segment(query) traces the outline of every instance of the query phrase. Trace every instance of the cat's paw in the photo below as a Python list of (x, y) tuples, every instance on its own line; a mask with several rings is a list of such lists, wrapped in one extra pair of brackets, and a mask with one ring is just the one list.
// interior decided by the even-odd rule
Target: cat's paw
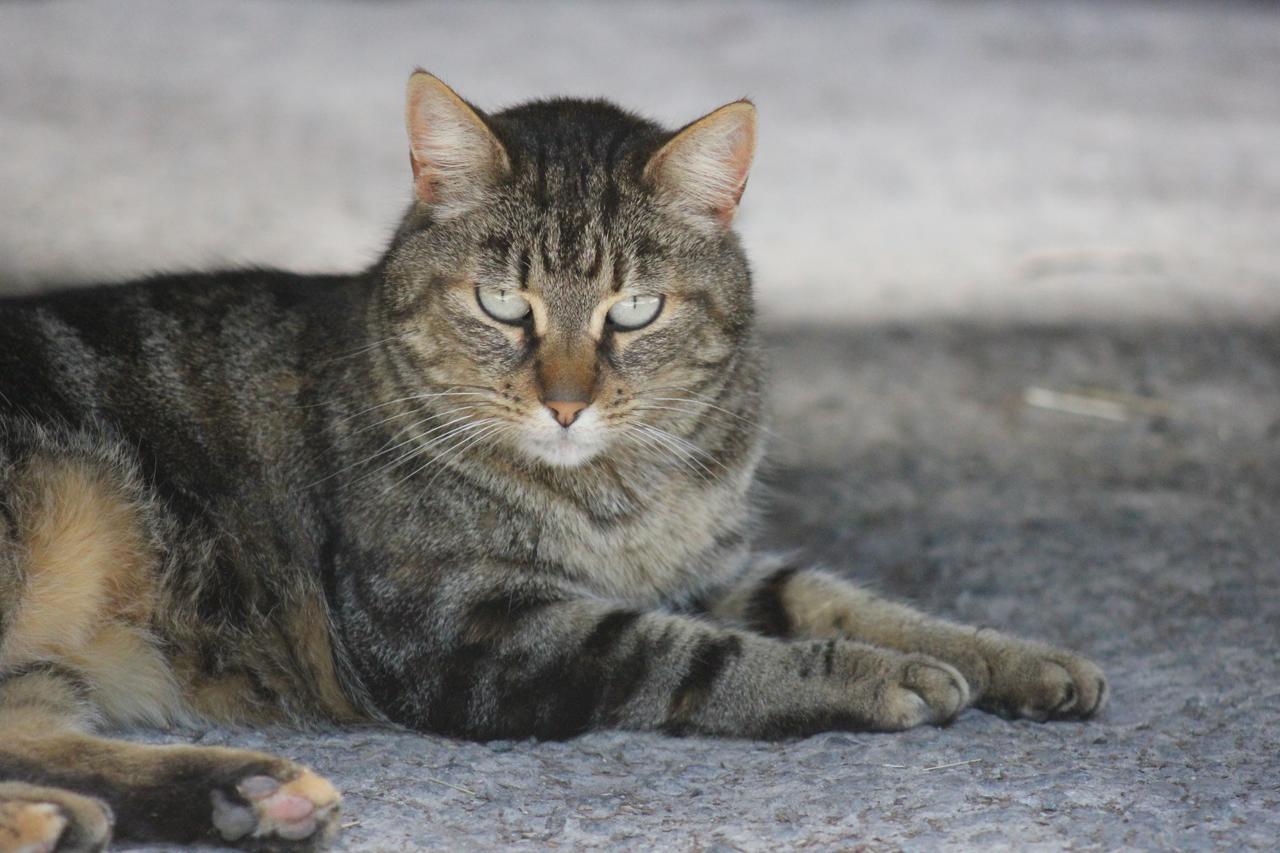
[[(22, 853), (90, 853), (104, 850), (111, 836), (113, 823), (112, 811), (102, 801), (63, 790), (21, 785), (22, 790), (0, 790), (0, 850)], [(0, 788), (13, 789), (20, 786), (7, 783)]]
[(211, 794), (213, 808), (212, 823), (222, 839), (237, 846), (258, 850), (314, 849), (326, 846), (336, 833), (340, 794), (326, 779), (304, 768), (282, 779), (268, 775), (251, 775), (237, 782), (233, 796), (215, 788)]
[(1109, 691), (1106, 677), (1100, 668), (1090, 660), (1062, 649), (1001, 636), (994, 640), (988, 640), (986, 659), (989, 670), (989, 682), (977, 702), (979, 708), (1008, 717), (1043, 721), (1061, 719), (1086, 719), (1095, 715), (1105, 706)]
[(894, 655), (889, 670), (876, 683), (859, 685), (860, 689), (867, 689), (871, 698), (868, 716), (869, 727), (879, 730), (897, 731), (925, 724), (941, 725), (949, 722), (970, 704), (970, 692), (967, 682), (958, 670), (943, 661), (924, 655)]

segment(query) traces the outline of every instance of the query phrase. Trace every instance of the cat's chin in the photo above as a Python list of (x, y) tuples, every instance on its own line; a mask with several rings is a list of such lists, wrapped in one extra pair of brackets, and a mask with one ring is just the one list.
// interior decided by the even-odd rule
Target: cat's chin
[(570, 468), (585, 464), (605, 450), (608, 443), (604, 425), (592, 409), (586, 409), (569, 429), (561, 427), (550, 414), (538, 418), (523, 431), (520, 443), (521, 449), (529, 456), (539, 462), (553, 467)]

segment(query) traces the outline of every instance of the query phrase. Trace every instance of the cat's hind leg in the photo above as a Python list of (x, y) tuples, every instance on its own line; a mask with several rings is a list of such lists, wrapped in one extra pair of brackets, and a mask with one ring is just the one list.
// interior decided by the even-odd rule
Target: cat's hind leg
[(0, 837), (0, 849), (92, 849), (109, 835), (113, 813), (115, 836), (132, 841), (232, 844), (253, 849), (308, 848), (327, 841), (335, 826), (339, 796), (327, 781), (291, 761), (258, 753), (217, 748), (143, 745), (93, 735), (100, 723), (164, 725), (187, 716), (184, 694), (150, 628), (157, 596), (157, 547), (148, 525), (149, 508), (131, 471), (108, 453), (60, 452), (48, 442), (32, 451), (0, 457), (0, 527), (0, 784), (0, 834), (12, 829), (13, 844)]
[(926, 654), (956, 667), (968, 683), (973, 703), (979, 708), (1006, 716), (1039, 720), (1088, 718), (1099, 712), (1107, 701), (1108, 685), (1102, 670), (1095, 663), (1070, 651), (1004, 634), (992, 629), (960, 625), (932, 617), (906, 606), (883, 598), (826, 572), (788, 567), (775, 567), (752, 574), (711, 605), (711, 614), (768, 635), (790, 637), (842, 637), (902, 652)]
[(0, 817), (0, 834), (6, 824), (18, 829), (37, 824), (46, 836), (58, 832), (56, 850), (91, 850), (107, 841), (113, 816), (116, 836), (129, 841), (235, 845), (248, 849), (309, 849), (324, 845), (335, 832), (339, 797), (328, 781), (288, 760), (254, 752), (212, 747), (143, 745), (97, 736), (89, 732), (98, 714), (84, 681), (74, 672), (48, 664), (11, 674), (0, 687), (0, 779), (12, 780), (0, 787), (0, 814), (13, 814), (12, 824)]

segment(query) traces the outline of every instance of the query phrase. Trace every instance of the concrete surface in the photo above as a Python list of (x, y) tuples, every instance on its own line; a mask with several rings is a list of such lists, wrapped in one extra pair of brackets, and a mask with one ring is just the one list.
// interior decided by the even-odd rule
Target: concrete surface
[[(1071, 2), (644, 5), (164, 2), (0, 4), (0, 292), (38, 288), (54, 278), (117, 277), (164, 267), (253, 260), (312, 270), (354, 268), (374, 254), (407, 194), (398, 104), (406, 69), (422, 63), (486, 107), (547, 93), (606, 94), (674, 124), (745, 91), (761, 104), (764, 136), (741, 224), (755, 262), (775, 363), (776, 442), (766, 482), (774, 509), (762, 536), (946, 616), (1008, 628), (1088, 652), (1108, 669), (1115, 691), (1110, 711), (1091, 724), (1017, 724), (970, 712), (950, 727), (890, 735), (831, 734), (781, 745), (604, 733), (561, 744), (470, 744), (410, 734), (364, 731), (319, 735), (206, 731), (200, 741), (272, 749), (314, 764), (347, 792), (343, 850), (610, 848), (712, 850), (797, 848), (1274, 849), (1280, 839), (1280, 184), (1280, 13), (1274, 4)], [(1095, 418), (1027, 405), (1071, 390), (1106, 394)]]

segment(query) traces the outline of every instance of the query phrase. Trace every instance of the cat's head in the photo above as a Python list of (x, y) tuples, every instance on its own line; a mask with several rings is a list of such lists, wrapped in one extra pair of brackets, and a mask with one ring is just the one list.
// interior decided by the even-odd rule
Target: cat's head
[(487, 116), (432, 75), (419, 71), (409, 78), (406, 113), (416, 200), (388, 254), (383, 280), (383, 318), (407, 355), (398, 372), (404, 384), (439, 394), (435, 435), (503, 443), (544, 464), (574, 467), (602, 454), (640, 448), (681, 452), (676, 440), (711, 409), (750, 343), (753, 312), (747, 263), (730, 225), (745, 185), (755, 143), (755, 109), (747, 100), (730, 103), (673, 133), (604, 102), (563, 99), (529, 103)]

